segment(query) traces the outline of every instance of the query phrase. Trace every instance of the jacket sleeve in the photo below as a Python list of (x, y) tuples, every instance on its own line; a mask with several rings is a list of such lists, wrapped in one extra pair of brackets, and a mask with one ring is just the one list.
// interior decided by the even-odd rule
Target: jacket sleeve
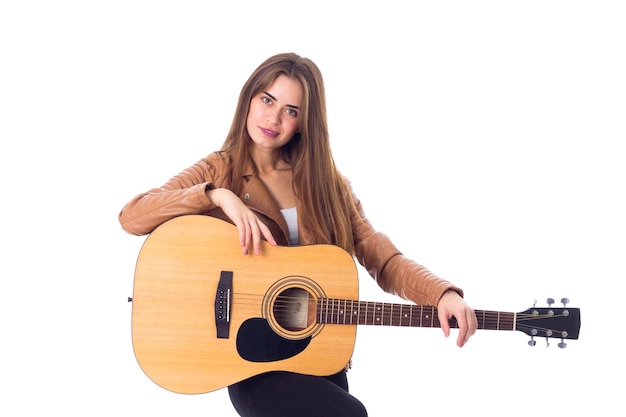
[(355, 255), (357, 260), (368, 272), (383, 290), (420, 305), (437, 305), (440, 299), (446, 291), (453, 290), (463, 296), (463, 291), (449, 282), (437, 276), (420, 264), (405, 257), (386, 235), (375, 230), (366, 218), (360, 202), (350, 189), (353, 202), (352, 220), (355, 246)]
[(161, 187), (152, 189), (136, 196), (123, 207), (118, 217), (122, 228), (130, 234), (141, 235), (152, 232), (157, 226), (174, 217), (190, 214), (198, 214), (215, 208), (206, 195), (205, 191), (208, 186), (213, 186), (221, 180), (220, 170), (216, 169), (215, 158), (210, 156), (205, 158), (178, 174)]

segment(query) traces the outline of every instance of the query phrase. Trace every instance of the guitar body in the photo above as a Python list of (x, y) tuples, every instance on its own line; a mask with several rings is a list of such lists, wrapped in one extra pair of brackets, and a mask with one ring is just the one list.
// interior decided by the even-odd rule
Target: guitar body
[[(274, 247), (263, 241), (261, 255), (244, 255), (237, 241), (237, 229), (232, 225), (211, 216), (190, 215), (175, 218), (161, 225), (148, 236), (140, 252), (136, 266), (133, 295), (132, 326), (133, 349), (141, 368), (157, 385), (174, 392), (192, 394), (214, 391), (259, 374), (271, 371), (287, 371), (315, 375), (330, 375), (340, 370), (348, 363), (353, 352), (358, 324), (416, 327), (441, 327), (436, 307), (411, 304), (381, 303), (358, 300), (358, 276), (354, 260), (347, 252), (333, 245), (318, 245), (295, 247)], [(578, 339), (580, 328), (580, 309), (567, 306), (568, 299), (562, 298), (563, 307), (553, 307), (554, 299), (548, 299), (548, 308), (535, 307), (516, 313), (485, 310), (475, 310), (479, 330), (521, 331), (531, 337), (528, 345), (535, 346), (535, 338), (560, 339), (558, 346), (564, 349), (566, 339)], [(452, 328), (458, 326), (454, 317), (449, 323)]]
[[(135, 355), (143, 371), (158, 385), (173, 392), (192, 394), (213, 391), (265, 372), (280, 370), (317, 375), (329, 375), (342, 369), (349, 361), (354, 348), (357, 326), (320, 324), (316, 319), (316, 302), (323, 298), (358, 300), (358, 277), (355, 262), (349, 254), (336, 246), (324, 245), (293, 247), (276, 247), (263, 242), (262, 255), (243, 255), (237, 240), (237, 230), (232, 224), (207, 216), (194, 215), (175, 218), (163, 224), (148, 236), (140, 252), (136, 267), (132, 303), (132, 338)], [(283, 314), (285, 307), (289, 309), (287, 320)], [(294, 300), (285, 306), (284, 299)]]

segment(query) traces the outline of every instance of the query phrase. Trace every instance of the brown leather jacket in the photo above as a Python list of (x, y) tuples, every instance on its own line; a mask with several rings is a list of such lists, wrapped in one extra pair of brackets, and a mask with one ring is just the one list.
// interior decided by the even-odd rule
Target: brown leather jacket
[[(123, 229), (129, 233), (137, 235), (148, 234), (165, 221), (177, 216), (191, 214), (204, 214), (230, 221), (219, 208), (212, 204), (206, 195), (206, 187), (223, 188), (230, 188), (225, 175), (228, 162), (217, 153), (212, 153), (174, 177), (163, 186), (138, 195), (125, 205), (118, 217)], [(451, 289), (463, 295), (462, 290), (435, 275), (421, 265), (403, 256), (386, 235), (375, 230), (365, 216), (360, 202), (350, 188), (354, 205), (351, 214), (356, 259), (370, 274), (383, 290), (419, 304), (436, 306), (443, 293)], [(285, 219), (264, 185), (258, 178), (250, 165), (244, 176), (246, 184), (240, 197), (259, 217), (270, 229), (272, 234), (279, 245), (288, 245), (288, 229)], [(309, 232), (299, 223), (299, 242), (303, 245), (312, 243)]]

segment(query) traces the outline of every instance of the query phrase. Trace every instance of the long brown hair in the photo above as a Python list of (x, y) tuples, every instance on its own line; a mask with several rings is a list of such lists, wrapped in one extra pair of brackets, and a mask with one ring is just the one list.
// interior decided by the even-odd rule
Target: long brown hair
[(337, 169), (331, 151), (328, 129), (325, 92), (322, 74), (316, 64), (311, 60), (292, 53), (285, 53), (272, 56), (262, 63), (251, 75), (241, 90), (233, 121), (228, 135), (221, 149), (231, 161), (232, 170), (229, 174), (234, 193), (240, 193), (243, 188), (241, 176), (244, 168), (251, 158), (249, 151), (251, 139), (246, 128), (246, 121), (251, 101), (254, 96), (265, 89), (281, 74), (298, 81), (303, 86), (303, 97), (299, 112), (299, 124), (300, 130), (282, 149), (282, 157), (292, 165), (294, 194), (300, 201), (298, 216), (301, 222), (311, 233), (316, 243), (327, 243), (339, 246), (354, 254), (353, 238), (348, 206), (351, 202), (350, 192), (347, 185)]

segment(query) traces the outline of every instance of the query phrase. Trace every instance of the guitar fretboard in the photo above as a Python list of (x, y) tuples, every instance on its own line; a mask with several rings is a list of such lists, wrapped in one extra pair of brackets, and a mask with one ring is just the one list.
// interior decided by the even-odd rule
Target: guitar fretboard
[[(425, 327), (436, 328), (440, 327), (437, 308), (432, 306), (376, 302), (372, 302), (325, 298), (317, 300), (317, 323), (336, 324), (367, 325)], [(475, 310), (478, 322), (478, 328), (486, 330), (515, 330), (515, 313), (483, 310)], [(454, 318), (449, 321), (452, 328), (458, 327)]]

